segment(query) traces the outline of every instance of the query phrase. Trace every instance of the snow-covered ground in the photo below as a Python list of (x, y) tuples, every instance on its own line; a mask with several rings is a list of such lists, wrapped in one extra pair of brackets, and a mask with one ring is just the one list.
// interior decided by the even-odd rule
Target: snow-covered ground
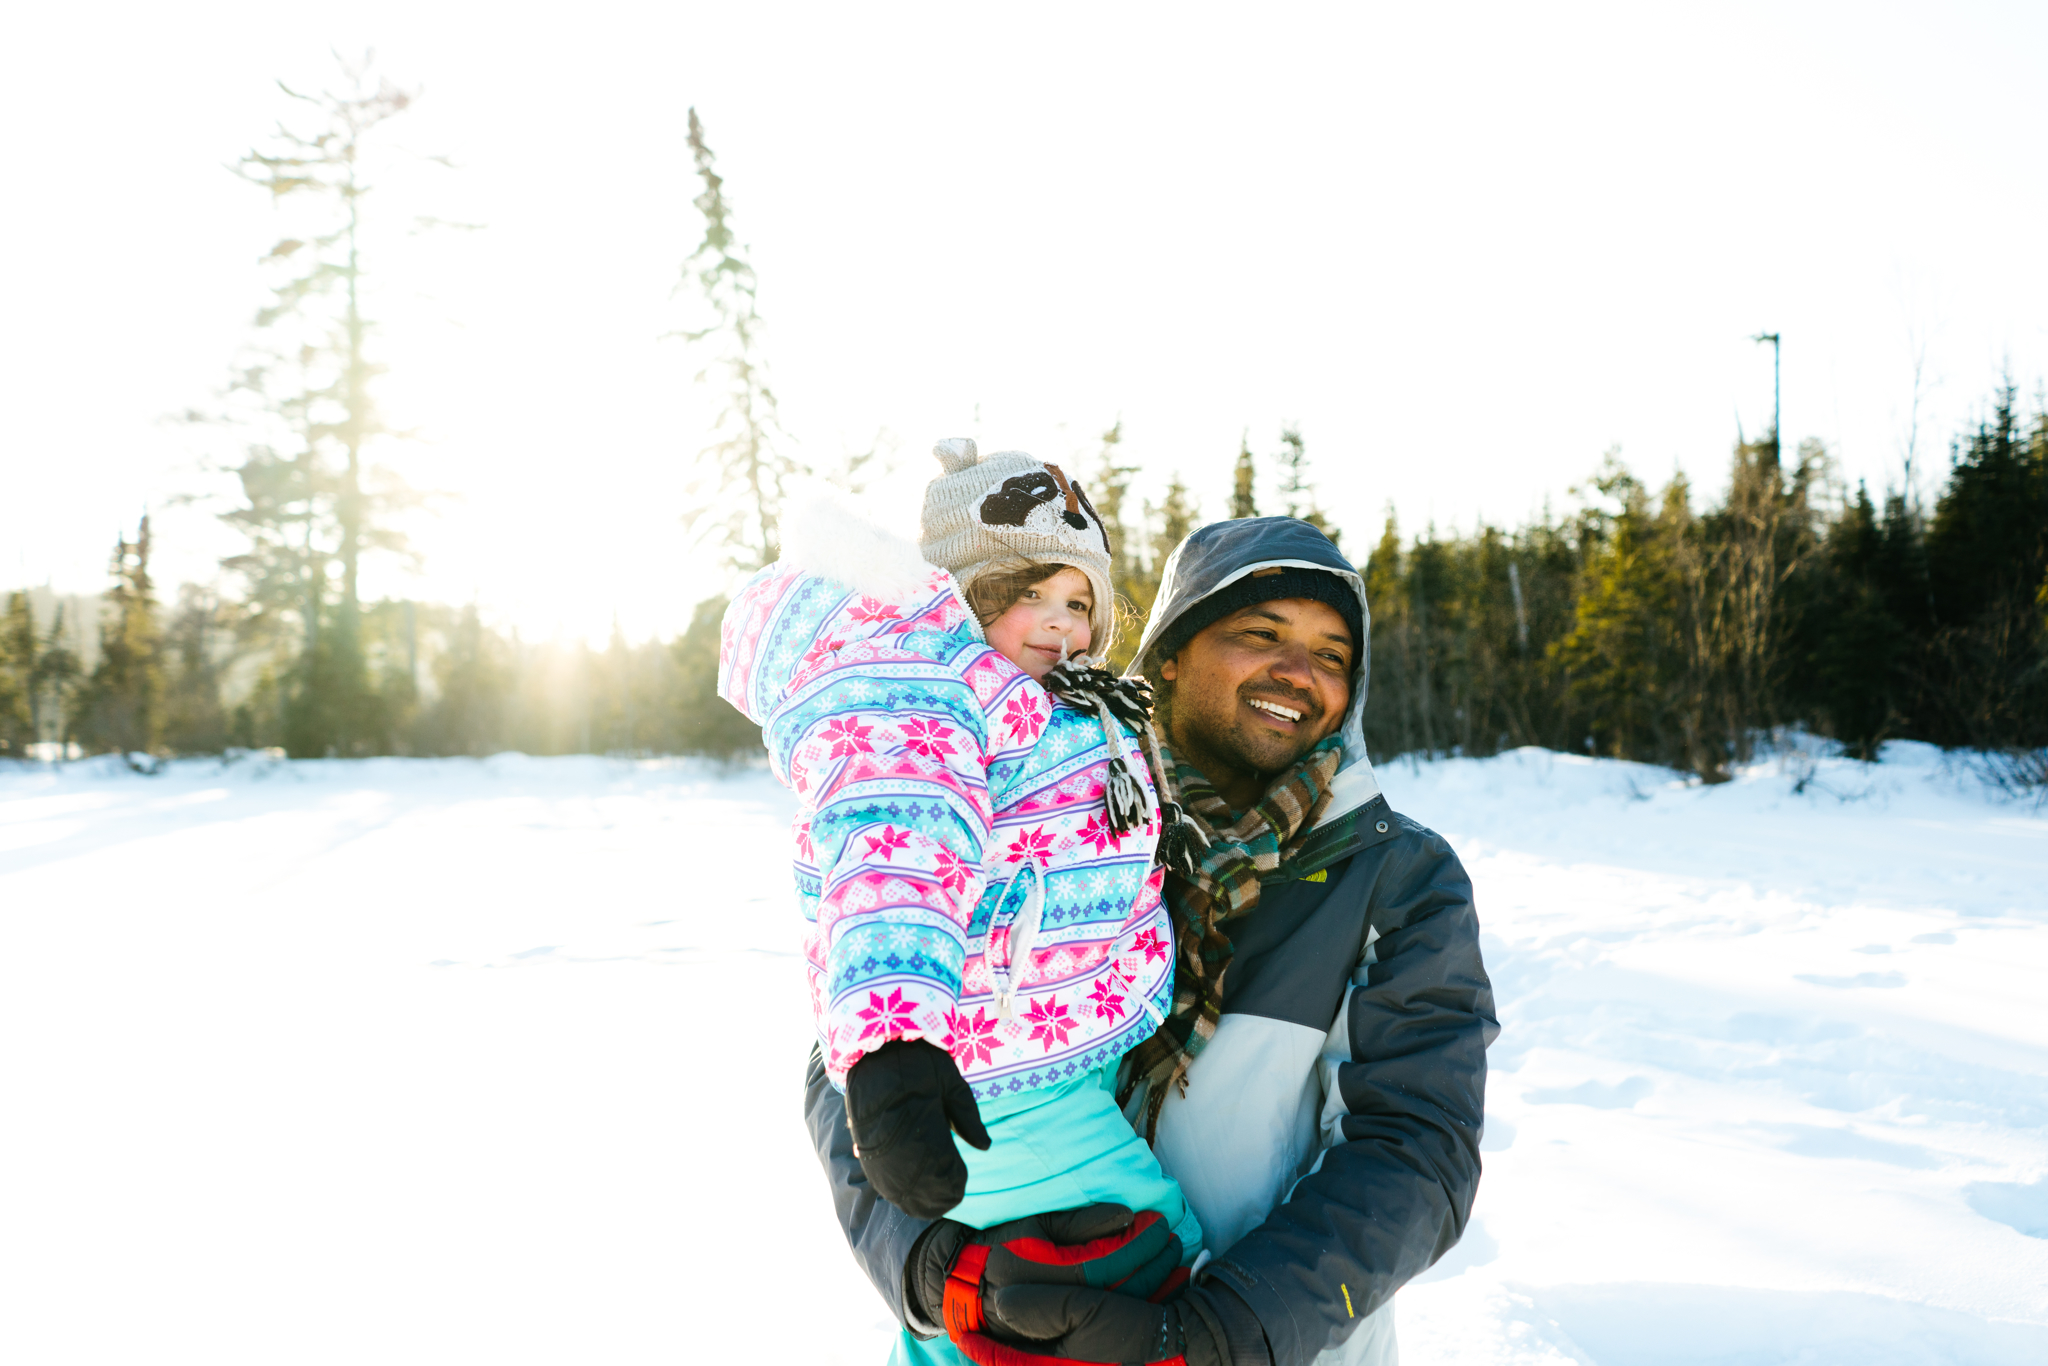
[[(807, 1026), (785, 870), (788, 798), (765, 774), (697, 764), (505, 757), (485, 761), (191, 762), (149, 779), (98, 763), (0, 772), (0, 1361), (28, 1363), (881, 1362), (890, 1325), (839, 1242), (799, 1118)], [(1662, 770), (1540, 753), (1382, 769), (1393, 803), (1453, 839), (1474, 875), (1504, 1027), (1488, 1090), (1487, 1173), (1465, 1243), (1397, 1302), (1405, 1362), (1865, 1366), (2048, 1363), (2048, 813), (1994, 799), (1922, 747), (1893, 746), (1884, 765), (1767, 760), (1720, 788), (1687, 787)]]

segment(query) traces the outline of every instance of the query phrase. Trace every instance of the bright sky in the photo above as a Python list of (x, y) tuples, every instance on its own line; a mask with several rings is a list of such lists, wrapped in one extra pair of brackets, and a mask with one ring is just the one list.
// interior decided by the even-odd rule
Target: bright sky
[[(1897, 480), (1922, 353), (1919, 443), (1934, 472), (2007, 366), (2030, 395), (2048, 370), (2046, 6), (843, 5), (448, 6), (407, 3), (34, 6), (11, 15), (0, 119), (9, 193), (0, 224), (0, 579), (97, 592), (116, 531), (155, 509), (161, 580), (204, 579), (236, 544), (204, 501), (233, 437), (167, 419), (215, 404), (262, 295), (256, 261), (280, 232), (266, 197), (225, 170), (289, 105), (272, 81), (331, 82), (330, 49), (377, 48), (383, 70), (425, 95), (393, 128), (406, 148), (454, 157), (458, 172), (393, 172), (372, 200), (382, 406), (417, 438), (382, 452), (416, 484), (460, 494), (416, 528), (424, 575), (371, 570), (368, 591), (469, 600), (532, 634), (675, 631), (719, 581), (684, 541), (682, 490), (710, 419), (667, 294), (700, 229), (682, 129), (689, 104), (703, 117), (755, 265), (785, 423), (820, 462), (888, 432), (903, 468), (883, 505), (907, 520), (936, 438), (959, 434), (1072, 462), (1119, 415), (1152, 496), (1177, 469), (1217, 515), (1240, 431), (1265, 455), (1285, 421), (1300, 423), (1329, 507), (1361, 552), (1391, 501), (1408, 530), (1520, 519), (1586, 476), (1610, 445), (1653, 481), (1678, 468), (1716, 489), (1739, 423), (1754, 435), (1770, 424), (1771, 356), (1750, 334), (1783, 333), (1785, 436), (1825, 439), (1850, 479)], [(482, 232), (405, 235), (415, 215), (487, 223)]]

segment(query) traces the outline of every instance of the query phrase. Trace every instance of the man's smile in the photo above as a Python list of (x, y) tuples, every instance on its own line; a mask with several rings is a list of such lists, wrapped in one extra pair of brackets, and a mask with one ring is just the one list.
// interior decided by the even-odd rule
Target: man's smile
[(1284, 730), (1292, 731), (1303, 718), (1305, 713), (1300, 709), (1263, 697), (1247, 698), (1247, 704), (1280, 724)]

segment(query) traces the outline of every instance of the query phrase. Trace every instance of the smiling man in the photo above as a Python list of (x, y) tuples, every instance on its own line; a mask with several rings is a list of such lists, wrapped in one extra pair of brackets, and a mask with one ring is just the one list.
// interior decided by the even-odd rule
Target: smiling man
[(1173, 1362), (1204, 1366), (1394, 1363), (1393, 1295), (1462, 1236), (1479, 1179), (1486, 1048), (1497, 1031), (1468, 877), (1444, 839), (1393, 811), (1378, 786), (1363, 743), (1369, 617), (1361, 576), (1321, 532), (1297, 519), (1270, 517), (1216, 523), (1198, 530), (1172, 554), (1137, 659), (1157, 690), (1167, 783), (1206, 841), (1192, 876), (1167, 879), (1177, 927), (1175, 1005), (1155, 1034), (1123, 1060), (1118, 1096), (1201, 1221), (1208, 1258), (1178, 1299), (1157, 1306), (1101, 1288), (1125, 1211), (1052, 1211), (1003, 1246), (1051, 1250), (998, 1261), (972, 1249), (975, 1232), (951, 1220), (919, 1221), (872, 1197), (851, 1154), (841, 1098), (814, 1064), (806, 1108), (854, 1255), (913, 1333), (939, 1334), (958, 1300), (1022, 1361)]

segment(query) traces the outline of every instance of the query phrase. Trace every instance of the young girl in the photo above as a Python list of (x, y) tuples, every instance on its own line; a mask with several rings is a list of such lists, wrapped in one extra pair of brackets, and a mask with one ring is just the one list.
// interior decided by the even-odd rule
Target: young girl
[[(918, 546), (837, 515), (795, 514), (785, 526), (785, 555), (744, 586), (724, 616), (719, 694), (761, 725), (774, 772), (797, 796), (795, 873), (819, 1044), (828, 1079), (844, 1090), (857, 1154), (875, 1191), (915, 1216), (979, 1227), (1104, 1200), (1156, 1213), (1178, 1239), (1181, 1264), (1196, 1258), (1201, 1231), (1180, 1193), (1118, 1110), (1111, 1091), (1117, 1059), (1152, 1033), (1171, 1004), (1174, 935), (1154, 856), (1162, 825), (1143, 749), (1126, 722), (1145, 723), (1103, 673), (1069, 662), (1108, 645), (1112, 626), (1108, 542), (1098, 514), (1059, 468), (1011, 451), (979, 460), (974, 442), (954, 439), (935, 448), (944, 472), (928, 486)], [(959, 1361), (946, 1343), (904, 1334), (894, 1361)]]

